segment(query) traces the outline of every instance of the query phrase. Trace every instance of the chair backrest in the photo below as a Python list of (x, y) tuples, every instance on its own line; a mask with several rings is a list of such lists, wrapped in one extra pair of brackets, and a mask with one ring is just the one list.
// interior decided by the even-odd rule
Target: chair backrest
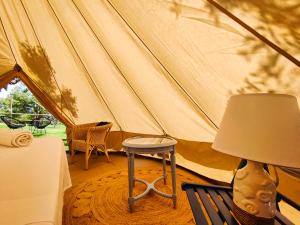
[(13, 129), (25, 126), (26, 125), (22, 122), (16, 119), (6, 116), (2, 116), (0, 117), (1, 119), (8, 127)]
[(43, 117), (49, 120), (51, 124), (56, 125), (58, 122), (56, 118), (54, 116), (50, 115), (47, 115)]
[(98, 137), (94, 137), (96, 138), (103, 139), (105, 143), (108, 137), (109, 133), (109, 132), (111, 129), (113, 124), (110, 122), (107, 123), (103, 125), (101, 125), (99, 126), (98, 124), (97, 129)]
[(68, 130), (68, 136), (71, 136), (72, 139), (82, 140), (86, 140), (88, 131), (97, 130), (96, 134), (93, 133), (92, 135), (96, 135), (98, 136), (93, 138), (96, 139), (100, 139), (106, 141), (107, 138), (110, 130), (112, 126), (112, 124), (113, 123), (109, 122), (104, 125), (98, 125), (97, 127), (97, 123), (91, 123), (76, 125), (72, 127), (71, 132), (69, 128)]
[(71, 129), (71, 135), (72, 137), (70, 138), (74, 139), (85, 140), (87, 135), (88, 130), (92, 127), (95, 127), (96, 125), (96, 123), (88, 123), (84, 124), (74, 125)]
[(34, 119), (33, 122), (33, 126), (39, 129), (43, 129), (48, 126), (51, 122), (51, 121), (45, 118), (41, 118), (37, 119)]

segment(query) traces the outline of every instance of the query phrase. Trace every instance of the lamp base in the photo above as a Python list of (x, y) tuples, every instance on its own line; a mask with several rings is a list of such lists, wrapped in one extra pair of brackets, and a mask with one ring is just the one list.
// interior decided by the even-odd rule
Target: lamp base
[(235, 216), (241, 224), (250, 225), (274, 225), (274, 218), (270, 218), (258, 217), (247, 212), (240, 208), (234, 203), (233, 204), (233, 212)]
[[(264, 169), (262, 163), (247, 160), (247, 165), (237, 171), (234, 179), (233, 192), (233, 201), (235, 206), (233, 212), (237, 217), (240, 220), (246, 225), (251, 224), (274, 224), (274, 219), (276, 208), (276, 186), (274, 182), (267, 172)], [(253, 222), (250, 221), (253, 219)]]

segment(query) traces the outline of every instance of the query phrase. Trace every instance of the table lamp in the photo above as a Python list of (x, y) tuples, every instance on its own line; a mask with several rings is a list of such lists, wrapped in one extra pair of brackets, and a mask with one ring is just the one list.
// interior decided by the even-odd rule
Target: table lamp
[(296, 98), (290, 95), (274, 94), (245, 94), (241, 95), (235, 95), (230, 98), (217, 134), (213, 143), (212, 148), (218, 151), (231, 155), (242, 158), (247, 160), (247, 165), (243, 168), (239, 169), (235, 175), (233, 189), (233, 213), (242, 224), (273, 224), (276, 208), (276, 186), (274, 181), (264, 169), (262, 164), (265, 163), (289, 167), (300, 168), (300, 114)]

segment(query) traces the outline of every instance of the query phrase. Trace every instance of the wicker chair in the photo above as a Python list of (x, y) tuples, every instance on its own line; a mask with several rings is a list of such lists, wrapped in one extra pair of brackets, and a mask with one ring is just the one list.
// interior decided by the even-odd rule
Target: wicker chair
[(85, 169), (88, 170), (88, 163), (90, 156), (93, 151), (103, 150), (107, 158), (108, 163), (110, 161), (109, 156), (107, 151), (106, 142), (109, 132), (112, 126), (112, 123), (108, 123), (104, 125), (97, 126), (97, 123), (87, 123), (89, 124), (76, 125), (71, 128), (67, 128), (69, 147), (70, 145), (71, 157), (72, 162), (76, 151), (85, 152)]

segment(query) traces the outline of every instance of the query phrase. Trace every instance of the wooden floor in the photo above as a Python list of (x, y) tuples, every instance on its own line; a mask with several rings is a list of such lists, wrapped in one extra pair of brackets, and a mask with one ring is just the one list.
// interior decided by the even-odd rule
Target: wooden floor
[[(145, 198), (141, 199), (134, 204), (134, 213), (129, 213), (127, 197), (128, 191), (128, 187), (127, 168), (128, 164), (126, 154), (119, 152), (110, 154), (111, 162), (107, 162), (106, 158), (103, 154), (99, 156), (92, 155), (89, 164), (89, 170), (84, 170), (84, 154), (80, 153), (76, 154), (74, 162), (69, 164), (70, 173), (73, 185), (72, 189), (69, 189), (65, 195), (64, 220), (64, 225), (80, 225), (84, 224), (91, 225), (142, 225), (155, 225), (167, 224), (178, 225), (185, 224), (190, 225), (194, 224), (193, 216), (185, 192), (181, 190), (180, 183), (188, 182), (207, 184), (210, 183), (203, 178), (188, 171), (177, 167), (176, 173), (177, 175), (177, 207), (175, 211), (173, 207), (172, 201), (150, 192)], [(162, 164), (160, 160), (151, 159), (135, 156), (135, 171), (138, 177), (151, 182), (159, 176), (162, 172)], [(162, 181), (156, 183), (156, 187), (164, 193), (171, 193), (170, 166), (167, 166), (167, 185), (164, 185)], [(145, 189), (145, 185), (141, 183), (137, 182), (134, 191), (134, 195), (141, 194)], [(177, 218), (175, 222), (173, 218)]]
[[(122, 170), (126, 172), (127, 170), (127, 158), (125, 153), (117, 153), (110, 154), (111, 162), (107, 162), (104, 154), (98, 156), (92, 155), (89, 162), (89, 170), (84, 170), (84, 154), (80, 153), (76, 154), (75, 157), (74, 162), (69, 164), (69, 168), (72, 180), (73, 188), (81, 187), (83, 183), (88, 182), (96, 177), (106, 176), (109, 177), (113, 172)], [(280, 179), (278, 190), (283, 194), (290, 198), (294, 201), (299, 202), (300, 199), (299, 192), (300, 181), (293, 178), (285, 174), (280, 170), (278, 170)], [(162, 168), (161, 162), (156, 160), (140, 157), (136, 157), (135, 162), (135, 170), (144, 169), (148, 169), (157, 170)], [(206, 184), (212, 183), (207, 179), (198, 175), (193, 174), (186, 170), (177, 167), (177, 173), (181, 172), (181, 174), (186, 175), (188, 174), (190, 179), (181, 181), (177, 184), (187, 181), (190, 182)], [(127, 210), (125, 210), (127, 201), (124, 202), (122, 209), (123, 209), (120, 213), (119, 217), (128, 220), (132, 219), (130, 214), (126, 214)], [(114, 200), (118, 197), (110, 197), (102, 201), (107, 204), (107, 202), (112, 204), (106, 209), (110, 209), (113, 203), (121, 201), (120, 199)], [(148, 224), (144, 214), (142, 208), (136, 211), (142, 212), (138, 220), (146, 222), (142, 224)], [(186, 206), (184, 215), (191, 213), (187, 199), (185, 199)], [(65, 225), (73, 224), (77, 225), (81, 224), (80, 219), (78, 223), (73, 223), (75, 220), (65, 220)], [(71, 213), (63, 213), (68, 216), (65, 218), (70, 218)], [(100, 213), (102, 208), (106, 208), (100, 207), (96, 211)], [(106, 194), (103, 196), (114, 196), (114, 194)], [(147, 205), (142, 207), (151, 207), (151, 204), (145, 204)], [(119, 203), (115, 204), (117, 210), (119, 207)], [(92, 225), (98, 224), (100, 223), (86, 223)], [(180, 212), (180, 215), (176, 214), (175, 217), (181, 216), (182, 212)], [(127, 190), (127, 186), (124, 186), (124, 190)], [(110, 222), (107, 218), (104, 222)], [(140, 214), (136, 213), (133, 215), (136, 216)], [(175, 212), (170, 210), (170, 214)], [(105, 215), (108, 213), (103, 213), (100, 215)], [(123, 223), (126, 224), (134, 224), (132, 223)], [(171, 170), (169, 166), (167, 170)], [(109, 214), (113, 214), (112, 210)], [(192, 215), (191, 215), (187, 216), (192, 218)], [(110, 225), (112, 223), (104, 223)], [(73, 222), (68, 224), (69, 221)], [(152, 201), (157, 200), (151, 199)]]
[[(70, 173), (73, 185), (81, 183), (89, 179), (107, 172), (114, 170), (123, 169), (127, 169), (127, 158), (125, 154), (117, 153), (110, 154), (111, 160), (110, 164), (106, 161), (106, 157), (103, 154), (97, 157), (92, 154), (89, 165), (89, 170), (84, 170), (84, 154), (80, 153), (75, 155), (75, 159), (73, 164), (69, 164)], [(279, 180), (280, 180), (278, 189), (280, 192), (299, 204), (300, 204), (300, 196), (299, 194), (300, 180), (292, 177), (286, 174), (279, 169), (278, 170)], [(135, 165), (136, 168), (161, 168), (161, 163), (152, 159), (136, 158)], [(194, 176), (197, 183), (210, 183), (209, 179), (199, 176)]]
[[(98, 156), (92, 155), (89, 161), (89, 170), (84, 170), (84, 154), (80, 153), (76, 153), (73, 163), (69, 163), (69, 168), (71, 176), (73, 186), (77, 185), (90, 179), (94, 177), (99, 176), (112, 171), (113, 170), (127, 169), (127, 158), (125, 154), (120, 153), (116, 153), (110, 154), (111, 162), (107, 162), (106, 157), (102, 154)], [(135, 168), (161, 168), (162, 166), (161, 162), (153, 159), (146, 159), (142, 157), (136, 157), (135, 162)], [(209, 184), (210, 182), (204, 178), (194, 175), (195, 179), (193, 182)], [(184, 170), (186, 173), (190, 172)]]

